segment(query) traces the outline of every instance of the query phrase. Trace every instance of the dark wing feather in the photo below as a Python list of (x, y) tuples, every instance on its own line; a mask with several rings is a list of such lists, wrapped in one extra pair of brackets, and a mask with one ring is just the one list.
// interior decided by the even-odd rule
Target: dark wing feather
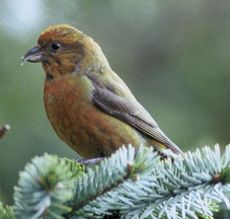
[[(104, 84), (98, 81), (95, 77), (89, 76), (89, 77), (93, 83), (94, 87), (94, 92), (92, 98), (93, 103), (107, 113), (114, 116), (123, 121), (129, 124), (134, 127), (142, 133), (146, 135), (163, 144), (174, 152), (177, 153), (182, 153), (178, 146), (173, 143), (161, 130), (155, 121), (151, 116), (138, 101), (137, 101), (128, 88), (120, 78), (116, 78), (111, 85), (110, 80), (107, 80)], [(125, 89), (122, 91), (121, 89)]]

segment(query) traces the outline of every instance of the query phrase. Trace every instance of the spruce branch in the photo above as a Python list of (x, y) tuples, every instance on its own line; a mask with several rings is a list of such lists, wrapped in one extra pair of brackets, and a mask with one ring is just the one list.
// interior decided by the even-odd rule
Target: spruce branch
[[(229, 201), (228, 196), (230, 193), (229, 179), (230, 175), (230, 146), (227, 146), (224, 155), (221, 157), (218, 144), (213, 151), (207, 147), (193, 153), (189, 152), (182, 156), (178, 156), (174, 161), (170, 160), (166, 160), (161, 162), (153, 162), (153, 166), (149, 161), (145, 160), (149, 168), (147, 172), (143, 172), (133, 181), (128, 178), (114, 187), (112, 187), (104, 192), (100, 193), (103, 189), (97, 186), (97, 198), (92, 196), (92, 191), (87, 191), (81, 187), (85, 181), (78, 182), (76, 187), (75, 204), (81, 209), (76, 209), (74, 218), (101, 218), (105, 215), (110, 213), (115, 210), (120, 212), (122, 218), (174, 218), (178, 219), (183, 218), (213, 218), (213, 212), (218, 210), (218, 204), (222, 202), (229, 208)], [(89, 186), (95, 185), (99, 182), (96, 177)], [(94, 172), (87, 175), (90, 179), (97, 174)], [(85, 201), (82, 206), (82, 198), (87, 197), (88, 203)], [(109, 168), (112, 164), (100, 164)], [(107, 178), (103, 178), (106, 185)], [(89, 200), (91, 196), (94, 200)], [(140, 147), (139, 152), (143, 151)]]
[(98, 165), (89, 169), (83, 174), (82, 166), (73, 161), (52, 156), (46, 154), (42, 157), (35, 157), (20, 175), (18, 186), (15, 190), (15, 211), (16, 217), (25, 219), (30, 218), (34, 219), (39, 218), (66, 218), (70, 219), (83, 218), (102, 218), (106, 215), (111, 215), (115, 212), (119, 212), (121, 218), (157, 218), (175, 219), (192, 218), (204, 218), (208, 219), (213, 218), (213, 212), (218, 211), (222, 202), (228, 209), (230, 206), (229, 202), (230, 188), (230, 146), (227, 146), (223, 155), (221, 157), (219, 146), (215, 146), (214, 150), (207, 147), (192, 153), (190, 151), (182, 156), (177, 156), (173, 159), (160, 160), (156, 153), (153, 152), (151, 148), (144, 147), (140, 147), (136, 149), (129, 145), (128, 147), (122, 147), (110, 157), (105, 159)]
[(73, 161), (66, 159), (67, 158), (62, 159), (51, 155), (46, 154), (42, 157), (35, 157), (31, 163), (27, 164), (24, 171), (20, 173), (18, 185), (15, 189), (14, 200), (15, 198), (15, 214), (17, 218), (25, 219), (48, 218), (56, 218), (60, 219), (64, 213), (71, 211), (71, 208), (64, 204), (69, 200), (70, 200), (73, 194), (73, 178), (77, 177), (83, 173), (83, 169), (82, 166)]
[[(151, 171), (156, 165), (160, 160), (156, 153), (153, 153), (152, 148), (142, 147), (142, 146), (135, 150), (130, 144), (127, 149), (125, 146), (122, 147), (114, 154), (109, 158), (105, 158), (94, 170), (90, 170), (87, 174), (77, 179), (75, 186), (76, 187), (75, 196), (73, 202), (73, 209), (71, 213), (66, 216), (69, 217), (72, 215), (82, 218), (94, 218), (99, 217), (100, 219), (102, 215), (111, 214), (110, 210), (121, 210), (116, 206), (120, 206), (119, 201), (119, 197), (116, 197), (117, 190), (122, 192), (123, 189), (131, 186), (135, 186), (137, 190), (142, 191), (136, 186), (141, 179), (142, 176), (148, 177), (151, 173)], [(125, 198), (123, 193), (123, 201), (129, 203), (129, 201)], [(138, 199), (138, 196), (134, 197)]]
[[(189, 152), (183, 157), (179, 156), (174, 162), (166, 161), (161, 163), (162, 167), (158, 166), (158, 168), (152, 173), (157, 176), (157, 183), (152, 187), (152, 191), (147, 196), (150, 202), (143, 208), (134, 210), (131, 213), (127, 207), (123, 212), (126, 218), (148, 218), (146, 217), (155, 218), (197, 218), (200, 216), (212, 218), (214, 212), (218, 210), (217, 204), (223, 202), (224, 202), (229, 209), (229, 200), (227, 196), (230, 194), (230, 186), (228, 181), (230, 174), (229, 168), (230, 164), (230, 146), (226, 147), (226, 151), (221, 159), (219, 147), (220, 146), (216, 145), (214, 151), (207, 147), (205, 147), (202, 151), (198, 150), (194, 153)], [(158, 194), (157, 198), (154, 197)]]

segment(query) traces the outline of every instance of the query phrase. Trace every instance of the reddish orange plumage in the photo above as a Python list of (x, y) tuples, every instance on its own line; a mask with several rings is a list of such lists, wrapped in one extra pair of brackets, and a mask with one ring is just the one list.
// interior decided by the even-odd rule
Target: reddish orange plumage
[[(114, 151), (123, 144), (131, 144), (135, 145), (135, 142), (140, 136), (134, 133), (129, 134), (130, 127), (119, 120), (104, 113), (93, 105), (89, 100), (90, 92), (85, 92), (84, 83), (80, 83), (77, 79), (68, 77), (64, 77), (60, 80), (56, 80), (53, 82), (46, 82), (44, 90), (44, 101), (46, 110), (50, 121), (59, 137), (62, 139), (75, 150), (84, 157), (89, 158), (96, 156), (101, 156), (108, 155)], [(115, 125), (118, 127), (122, 126), (124, 128), (117, 130), (114, 130)], [(112, 134), (116, 131), (117, 133), (118, 134)]]

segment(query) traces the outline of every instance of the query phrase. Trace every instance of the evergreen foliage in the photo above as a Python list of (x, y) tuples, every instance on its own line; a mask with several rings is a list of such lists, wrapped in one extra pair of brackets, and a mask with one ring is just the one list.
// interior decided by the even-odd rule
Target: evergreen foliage
[(19, 181), (15, 191), (14, 197), (15, 201), (14, 212), (11, 207), (4, 207), (0, 204), (0, 218), (7, 219), (14, 219), (14, 215), (18, 218), (29, 219), (46, 218), (50, 219), (65, 218), (71, 219), (84, 218), (102, 218), (106, 215), (120, 214), (119, 218), (165, 218), (169, 219), (194, 218), (213, 218), (213, 212), (218, 212), (223, 203), (228, 209), (230, 206), (229, 198), (230, 192), (230, 146), (227, 146), (223, 155), (221, 156), (220, 149), (217, 144), (212, 151), (209, 147), (205, 147), (201, 150), (197, 149), (194, 153), (189, 152), (171, 159), (167, 159), (163, 160), (150, 148), (140, 146), (137, 150), (130, 145), (127, 147), (122, 147), (110, 157), (105, 159), (98, 165), (85, 168), (80, 164), (74, 161), (47, 154), (41, 157), (36, 157), (26, 166), (24, 171), (20, 173)]
[(71, 208), (64, 203), (72, 198), (73, 192), (73, 177), (78, 177), (83, 173), (83, 169), (81, 165), (76, 163), (76, 162), (65, 159), (61, 159), (56, 156), (46, 154), (42, 157), (35, 157), (31, 163), (27, 164), (24, 171), (20, 173), (20, 175), (17, 188), (15, 186), (15, 213), (17, 218), (26, 219), (26, 218), (30, 219), (41, 218), (63, 218), (62, 215), (72, 210)]
[(5, 206), (5, 208), (1, 202), (0, 203), (0, 219), (15, 219), (15, 214), (14, 216), (13, 208), (9, 206)]

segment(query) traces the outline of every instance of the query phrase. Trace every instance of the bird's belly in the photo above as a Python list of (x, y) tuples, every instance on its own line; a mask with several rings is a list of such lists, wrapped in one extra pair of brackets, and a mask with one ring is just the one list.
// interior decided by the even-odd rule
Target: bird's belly
[(72, 83), (72, 81), (62, 80), (63, 81), (49, 82), (45, 83), (44, 98), (45, 106), (48, 117), (52, 125), (59, 137), (83, 157), (90, 158), (98, 156), (108, 156), (124, 143), (126, 145), (130, 143), (135, 146), (137, 146), (144, 142), (144, 138), (134, 128), (112, 116), (109, 115), (103, 112), (93, 105), (90, 99), (90, 92), (85, 91), (86, 88), (81, 84)]

